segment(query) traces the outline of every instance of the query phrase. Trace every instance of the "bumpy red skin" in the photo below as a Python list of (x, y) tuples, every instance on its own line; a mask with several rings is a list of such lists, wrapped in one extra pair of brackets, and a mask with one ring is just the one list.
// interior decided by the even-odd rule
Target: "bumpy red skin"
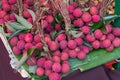
[(74, 7), (74, 8), (78, 7), (78, 3), (74, 2), (73, 1), (70, 5)]
[(43, 49), (43, 44), (40, 42), (35, 45), (36, 47), (37, 48), (41, 50)]
[(77, 43), (73, 40), (69, 40), (68, 43), (68, 48), (73, 49), (75, 49), (77, 47)]
[(55, 63), (52, 65), (52, 69), (53, 71), (59, 73), (57, 72), (61, 72), (61, 68), (62, 68), (60, 63)]
[(52, 73), (51, 69), (46, 69), (45, 71), (45, 75), (48, 76)]
[(86, 35), (85, 39), (87, 40), (85, 41), (92, 42), (95, 40), (95, 37), (89, 34), (87, 35)]
[(31, 43), (26, 43), (25, 45), (25, 49), (27, 49), (32, 48), (33, 44)]
[(109, 34), (107, 34), (107, 39), (111, 40), (112, 42), (114, 40), (115, 36), (111, 33)]
[(82, 38), (76, 38), (75, 40), (78, 46), (82, 45), (83, 43), (83, 42)]
[(53, 56), (52, 59), (54, 62), (59, 63), (60, 63), (60, 57), (56, 56)]
[(82, 27), (84, 25), (84, 21), (83, 23), (82, 19), (78, 18), (80, 19), (78, 19), (73, 22), (76, 27)]
[(119, 47), (120, 45), (120, 38), (118, 38), (116, 37), (112, 42), (113, 46), (115, 47)]
[(33, 40), (33, 35), (31, 33), (27, 33), (25, 37), (25, 41), (28, 42), (32, 42)]
[(65, 61), (68, 60), (69, 56), (67, 52), (62, 52), (61, 55), (61, 60)]
[(58, 50), (53, 53), (53, 54), (60, 57), (61, 56), (61, 52)]
[(85, 12), (84, 14), (83, 12), (82, 19), (84, 22), (90, 22), (92, 18), (90, 14), (87, 12)]
[(70, 65), (65, 63), (63, 63), (62, 66), (62, 73), (68, 73), (70, 70)]
[(13, 37), (10, 39), (10, 43), (12, 46), (16, 46), (18, 42), (18, 38), (17, 37)]
[(5, 15), (7, 16), (4, 16), (4, 19), (5, 21), (9, 21), (10, 19), (9, 15)]
[(67, 41), (65, 40), (64, 40), (60, 41), (59, 45), (60, 43), (60, 48), (63, 49), (67, 48)]
[(49, 47), (49, 48), (51, 51), (55, 51), (59, 48), (59, 44), (57, 42), (51, 41)]
[(21, 40), (19, 42), (18, 40), (17, 46), (20, 50), (24, 49), (25, 45), (25, 41)]
[(79, 52), (77, 55), (78, 59), (82, 60), (86, 58), (86, 53), (83, 52)]
[(60, 33), (57, 37), (57, 40), (60, 41), (67, 39), (66, 38), (66, 36), (63, 32), (61, 35)]
[(25, 38), (26, 34), (22, 33), (20, 34), (18, 35), (20, 36), (18, 36), (20, 40), (25, 40)]
[(71, 59), (72, 58), (76, 58), (77, 56), (77, 52), (74, 50), (69, 50), (68, 53)]
[(103, 41), (101, 45), (104, 47), (102, 48), (106, 48), (110, 47), (111, 43), (112, 42), (108, 39), (107, 39), (103, 40)]
[(100, 21), (100, 16), (98, 15), (93, 15), (92, 17), (92, 21), (95, 22), (95, 23)]
[(106, 39), (107, 37), (108, 36), (104, 35), (100, 38), (101, 41)]
[(37, 61), (37, 66), (42, 67), (44, 67), (45, 59), (46, 58), (39, 58)]
[(12, 5), (16, 3), (16, 0), (10, 0), (8, 1), (10, 5)]
[(38, 34), (37, 33), (34, 37), (34, 41), (38, 43), (39, 42), (41, 41), (40, 35)]
[(3, 18), (6, 14), (6, 12), (2, 10), (1, 12), (0, 10), (0, 15), (1, 13), (0, 18)]
[(36, 61), (37, 61), (35, 57), (31, 57), (33, 58), (29, 58), (27, 61), (27, 63), (29, 66), (33, 66), (36, 65)]
[(44, 65), (45, 69), (51, 69), (53, 64), (51, 60), (46, 60), (48, 61), (45, 61)]
[(80, 46), (81, 51), (87, 54), (88, 54), (90, 50), (87, 46), (81, 45), (83, 46)]
[(26, 18), (31, 18), (31, 17), (30, 13), (26, 10), (23, 11), (23, 16)]
[(46, 20), (48, 23), (52, 23), (54, 20), (53, 16), (52, 15), (48, 15), (46, 18)]
[(36, 75), (39, 76), (43, 76), (44, 74), (44, 69), (40, 67), (36, 69)]
[(26, 0), (26, 4), (30, 6), (33, 6), (34, 0)]
[(114, 35), (119, 37), (120, 35), (120, 28), (113, 28), (113, 33)]
[(98, 29), (94, 31), (94, 35), (96, 39), (101, 39), (103, 35), (102, 31), (99, 29)]
[(92, 42), (92, 47), (95, 49), (99, 49), (100, 47), (100, 42), (98, 40), (94, 40), (96, 41)]
[(49, 80), (61, 80), (61, 78), (60, 74), (53, 72), (48, 76), (49, 78)]
[(26, 19), (31, 23), (33, 23), (33, 19), (31, 18)]
[(88, 34), (90, 31), (90, 27), (88, 26), (83, 26), (81, 29), (84, 34)]
[(63, 28), (59, 25), (61, 24), (56, 24), (55, 27), (56, 30), (59, 31)]
[(104, 27), (106, 27), (106, 31), (107, 33), (111, 33), (113, 28), (112, 27), (110, 24), (108, 24)]
[(80, 52), (81, 48), (80, 50), (80, 47), (77, 47), (74, 49), (76, 53)]
[(97, 15), (99, 11), (98, 11), (97, 7), (94, 6), (90, 8), (90, 14), (95, 15)]
[(42, 24), (44, 28), (47, 28), (48, 24), (49, 23), (45, 20), (42, 20)]
[(74, 7), (71, 5), (69, 5), (67, 9), (68, 9), (69, 13), (73, 13), (74, 11)]
[(78, 8), (77, 8), (73, 11), (73, 15), (76, 17), (80, 17), (82, 15), (82, 11)]
[(14, 48), (13, 46), (13, 50), (12, 48), (14, 54), (17, 55), (19, 55), (21, 52), (21, 50), (17, 48), (17, 46), (15, 46)]
[(114, 47), (111, 43), (110, 47), (106, 48), (107, 51), (111, 52), (114, 48)]
[(12, 20), (16, 20), (16, 18), (14, 14), (10, 14), (10, 19)]
[(6, 3), (2, 5), (3, 10), (7, 12), (11, 10), (10, 7), (10, 5)]

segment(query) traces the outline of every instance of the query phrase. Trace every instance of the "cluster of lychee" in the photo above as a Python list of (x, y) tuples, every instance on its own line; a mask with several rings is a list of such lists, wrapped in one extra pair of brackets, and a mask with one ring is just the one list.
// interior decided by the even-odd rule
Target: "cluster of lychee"
[[(65, 32), (58, 34), (56, 38), (54, 40), (52, 37), (53, 32), (56, 31), (65, 30), (60, 23), (55, 23), (55, 26), (52, 25), (53, 22), (55, 22), (54, 18), (52, 11), (51, 4), (46, 4), (45, 7), (48, 7), (50, 11), (48, 14), (45, 14), (45, 18), (42, 20), (42, 24), (44, 27), (44, 38), (50, 52), (51, 56), (51, 58), (49, 55), (45, 55), (40, 57), (35, 53), (31, 54), (33, 55), (25, 62), (30, 66), (32, 66), (37, 65), (36, 74), (38, 76), (43, 76), (45, 75), (49, 77), (49, 80), (61, 80), (62, 76), (61, 75), (70, 71), (70, 63), (68, 62), (69, 58), (77, 58), (81, 60), (85, 59), (88, 53), (94, 49), (104, 48), (108, 51), (112, 51), (115, 48), (120, 46), (120, 28), (114, 28), (109, 24), (105, 25), (106, 31), (102, 31), (101, 29), (96, 29), (95, 31), (91, 32), (91, 28), (89, 24), (99, 22), (101, 18), (100, 17), (98, 8), (95, 6), (91, 6), (89, 10), (85, 11), (79, 8), (79, 7), (78, 3), (74, 2), (67, 7), (67, 10), (68, 8), (70, 18), (74, 27), (75, 28), (79, 29), (78, 33), (82, 33), (80, 37), (77, 37), (77, 38), (73, 36), (71, 39), (68, 39), (68, 35)], [(26, 51), (31, 48), (36, 48), (43, 52), (44, 48), (44, 43), (42, 43), (41, 38), (39, 33), (33, 34), (29, 32), (30, 33), (22, 33), (18, 35), (11, 38), (10, 40), (10, 44), (15, 55), (22, 55), (26, 54)], [(6, 12), (12, 11), (11, 8), (9, 9), (5, 7), (5, 9), (4, 10), (4, 6), (0, 11), (1, 14), (5, 13), (5, 15), (1, 15), (0, 17), (0, 21), (3, 20), (8, 21), (12, 20), (16, 20), (15, 18), (6, 20), (4, 18), (10, 14)], [(28, 9), (34, 10), (33, 4), (33, 0), (23, 0), (24, 4), (23, 4), (25, 8), (30, 8)], [(28, 11), (24, 9), (23, 13), (23, 17), (26, 18), (29, 22), (33, 23), (32, 18), (32, 17)], [(6, 4), (10, 6), (11, 6), (16, 3), (16, 0), (12, 0), (6, 1), (8, 0), (2, 0), (2, 4)], [(91, 46), (84, 45), (85, 41), (91, 45)], [(45, 0), (40, 0), (42, 1), (41, 3), (47, 1)]]

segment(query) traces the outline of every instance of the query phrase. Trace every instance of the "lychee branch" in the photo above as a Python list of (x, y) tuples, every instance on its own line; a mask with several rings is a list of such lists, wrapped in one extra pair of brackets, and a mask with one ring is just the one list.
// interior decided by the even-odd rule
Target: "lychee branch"
[(19, 6), (17, 6), (19, 10), (19, 16), (22, 16), (23, 9), (22, 5), (22, 3), (23, 5), (22, 0), (17, 0), (17, 5)]

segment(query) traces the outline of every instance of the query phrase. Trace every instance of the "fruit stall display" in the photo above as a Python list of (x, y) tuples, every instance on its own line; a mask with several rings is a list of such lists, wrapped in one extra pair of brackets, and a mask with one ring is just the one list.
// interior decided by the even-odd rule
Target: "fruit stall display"
[(120, 28), (114, 26), (114, 20), (119, 19), (120, 15), (114, 14), (114, 8), (115, 4), (114, 0), (1, 0), (0, 11), (0, 36), (8, 52), (11, 59), (10, 63), (12, 68), (19, 72), (23, 78), (30, 78), (33, 80), (45, 80), (46, 78), (50, 80), (60, 80), (71, 73), (78, 69), (81, 71), (85, 71), (103, 64), (110, 61), (120, 58)]

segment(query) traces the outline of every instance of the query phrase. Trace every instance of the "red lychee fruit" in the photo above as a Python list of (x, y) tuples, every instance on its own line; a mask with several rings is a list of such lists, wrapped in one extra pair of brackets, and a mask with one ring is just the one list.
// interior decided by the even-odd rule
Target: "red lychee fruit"
[(83, 42), (82, 38), (76, 38), (75, 40), (78, 46), (82, 45), (83, 43)]
[(73, 15), (76, 17), (80, 17), (82, 15), (82, 11), (78, 8), (77, 8), (73, 11)]
[(26, 43), (25, 46), (26, 51), (27, 49), (32, 48), (33, 44), (31, 43)]
[(46, 32), (51, 32), (53, 29), (51, 25), (48, 25), (46, 29), (45, 27)]
[(74, 2), (73, 1), (70, 5), (74, 7), (74, 8), (78, 7), (78, 3)]
[(85, 12), (84, 14), (83, 12), (82, 19), (84, 22), (90, 22), (92, 18), (90, 14), (87, 12)]
[(52, 15), (48, 15), (46, 18), (46, 20), (48, 23), (52, 23), (54, 19)]
[(75, 23), (73, 23), (77, 26), (75, 27), (82, 27), (84, 25), (84, 21), (83, 23), (82, 19), (78, 18), (80, 19), (75, 20)]
[(28, 18), (27, 21), (30, 21), (28, 22), (33, 23), (33, 19), (32, 18)]
[(37, 61), (37, 66), (42, 67), (44, 67), (45, 59), (46, 58), (39, 58)]
[(106, 40), (103, 40), (102, 45), (105, 49), (106, 48), (110, 47), (111, 43), (112, 42), (108, 39), (104, 39)]
[(46, 35), (45, 40), (48, 44), (49, 43), (51, 42), (51, 38), (47, 36)]
[(59, 25), (61, 24), (56, 24), (55, 26), (55, 30), (59, 31), (63, 28)]
[(0, 10), (0, 15), (1, 13), (0, 18), (3, 18), (6, 14), (6, 12), (2, 10), (1, 12)]
[(65, 63), (63, 63), (62, 66), (62, 73), (68, 73), (70, 70), (70, 65)]
[[(0, 19), (0, 24), (5, 24), (5, 20), (4, 19)], [(8, 33), (9, 33), (9, 32), (8, 31)]]
[(4, 20), (6, 21), (10, 20), (10, 19), (9, 15), (5, 15), (7, 16), (4, 16)]
[(116, 37), (112, 42), (113, 46), (115, 47), (119, 47), (120, 45), (120, 39)]
[(97, 7), (94, 6), (90, 8), (90, 14), (95, 15), (97, 15), (99, 11), (98, 11)]
[(40, 67), (36, 69), (36, 72), (37, 76), (43, 76), (44, 74), (44, 69)]
[(59, 41), (66, 40), (66, 36), (63, 32), (61, 35), (60, 33), (57, 37), (58, 42)]
[(35, 57), (32, 57), (27, 60), (27, 64), (30, 66), (32, 66), (36, 65), (36, 61), (37, 61)]
[(104, 35), (99, 39), (101, 40), (105, 40), (106, 39), (106, 35)]
[(98, 29), (94, 31), (94, 35), (96, 39), (101, 39), (103, 35), (102, 31), (99, 29)]
[(58, 50), (53, 53), (53, 54), (60, 57), (61, 56), (61, 52)]
[(111, 52), (114, 48), (114, 47), (111, 43), (110, 47), (106, 48), (107, 51)]
[(8, 1), (10, 5), (12, 5), (16, 3), (16, 0), (10, 0)]
[(49, 80), (61, 80), (61, 78), (60, 74), (53, 72), (48, 76), (49, 78)]
[(66, 64), (70, 65), (70, 62), (68, 61), (63, 61), (62, 64)]
[(60, 63), (60, 57), (56, 56), (53, 56), (52, 59), (54, 62), (59, 63)]
[(34, 0), (26, 0), (26, 4), (30, 6), (33, 6), (34, 2)]
[(20, 36), (18, 36), (20, 40), (25, 40), (25, 38), (26, 34), (22, 33), (20, 34), (18, 35)]
[(43, 49), (43, 44), (40, 42), (35, 45), (36, 47), (37, 48), (41, 50)]
[(100, 47), (100, 42), (98, 40), (94, 40), (96, 41), (92, 42), (92, 47), (95, 49), (99, 49)]
[(21, 40), (19, 41), (18, 41), (17, 45), (18, 49), (22, 50), (23, 48), (24, 50), (25, 45), (25, 41)]
[(31, 33), (27, 33), (25, 37), (25, 41), (28, 42), (32, 42), (33, 40), (33, 35)]
[(73, 13), (74, 11), (74, 7), (71, 5), (69, 5), (67, 9), (68, 9), (69, 13)]
[(112, 27), (110, 24), (108, 24), (104, 27), (106, 27), (106, 32), (109, 33), (111, 32), (113, 28)]
[(49, 47), (49, 48), (51, 51), (55, 51), (59, 48), (59, 44), (57, 42), (53, 41), (51, 41)]
[(52, 69), (53, 71), (59, 73), (57, 72), (61, 72), (61, 64), (59, 63), (54, 63), (52, 67)]
[(81, 51), (77, 54), (78, 59), (82, 60), (86, 58), (86, 53), (85, 53)]
[(23, 16), (26, 18), (31, 18), (31, 14), (26, 10), (23, 11)]
[[(9, 34), (13, 33), (12, 32), (9, 28), (6, 28), (6, 32)], [(2, 23), (1, 22), (1, 18), (0, 20), (0, 24), (4, 24)]]
[(15, 46), (16, 46), (18, 42), (18, 38), (16, 37), (12, 37), (10, 40), (10, 45)]
[(113, 28), (113, 34), (116, 36), (120, 36), (120, 28)]
[(52, 68), (52, 64), (53, 64), (51, 60), (46, 60), (48, 61), (45, 61), (44, 65), (45, 69), (51, 69)]
[(3, 10), (7, 12), (11, 10), (10, 5), (6, 3), (5, 4), (4, 3), (2, 7), (3, 9)]
[(67, 52), (62, 52), (61, 55), (61, 60), (66, 61), (64, 60), (68, 60), (69, 56)]
[(68, 53), (71, 59), (72, 58), (76, 58), (77, 56), (77, 54), (75, 50), (69, 50)]
[(68, 48), (73, 49), (75, 49), (77, 45), (77, 43), (73, 40), (69, 40), (68, 43)]
[(88, 34), (90, 31), (90, 27), (88, 26), (83, 26), (81, 29), (84, 34)]
[(99, 22), (100, 20), (100, 16), (98, 15), (93, 15), (92, 17), (92, 21), (95, 22)]
[(13, 48), (13, 52), (15, 55), (19, 55), (21, 52), (21, 50), (17, 48), (17, 46), (16, 46), (14, 47)]
[(88, 35), (87, 34), (85, 38), (87, 40), (85, 41), (92, 42), (96, 39), (95, 38), (93, 35), (89, 34)]
[(76, 53), (80, 52), (81, 51), (80, 47), (77, 47), (74, 49)]
[(49, 23), (45, 20), (42, 20), (42, 26), (45, 28), (47, 28), (48, 24)]
[(87, 46), (81, 45), (83, 46), (80, 46), (81, 51), (87, 54), (87, 52), (88, 54), (90, 50)]
[(39, 42), (41, 41), (40, 35), (38, 34), (37, 33), (34, 37), (34, 41), (38, 43)]
[(111, 33), (107, 35), (107, 39), (111, 40), (112, 42), (114, 40), (115, 36)]
[(59, 45), (60, 43), (60, 48), (63, 49), (67, 48), (67, 41), (65, 40), (64, 40), (60, 41)]
[(14, 14), (10, 14), (10, 19), (12, 20), (16, 20), (16, 18)]
[(53, 72), (49, 69), (46, 69), (45, 71), (45, 75), (48, 76)]

